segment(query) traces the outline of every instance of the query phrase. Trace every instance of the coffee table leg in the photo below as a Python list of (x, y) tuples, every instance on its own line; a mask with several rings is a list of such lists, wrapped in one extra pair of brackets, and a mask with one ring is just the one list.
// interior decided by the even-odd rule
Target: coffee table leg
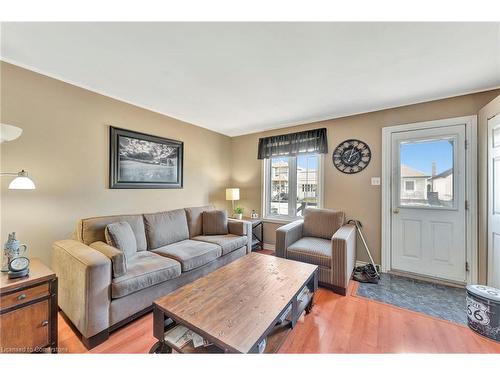
[(172, 353), (172, 349), (166, 344), (164, 340), (165, 326), (165, 321), (166, 317), (162, 310), (155, 305), (154, 304), (153, 315), (153, 336), (159, 341), (153, 345), (148, 353), (154, 353), (158, 354), (165, 353)]
[(295, 326), (299, 317), (298, 310), (298, 301), (296, 297), (292, 300), (292, 309), (291, 313), (292, 319), (290, 323), (291, 325), (292, 330)]
[(313, 276), (309, 282), (308, 283), (308, 287), (312, 294), (311, 298), (305, 310), (306, 314), (310, 313), (314, 304), (314, 302), (315, 294), (318, 288), (318, 271), (316, 270)]
[(172, 353), (172, 349), (164, 342), (158, 341), (158, 342), (154, 344), (151, 348), (149, 352), (149, 354), (167, 354)]

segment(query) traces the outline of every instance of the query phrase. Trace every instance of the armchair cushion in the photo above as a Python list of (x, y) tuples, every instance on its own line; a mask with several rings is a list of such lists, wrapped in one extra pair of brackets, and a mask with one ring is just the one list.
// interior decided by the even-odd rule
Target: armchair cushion
[(203, 235), (224, 235), (228, 233), (228, 225), (227, 212), (222, 210), (213, 210), (209, 211), (206, 211), (202, 213), (203, 221)]
[(304, 214), (304, 218), (303, 237), (318, 237), (330, 240), (335, 233), (344, 223), (345, 218), (343, 212), (329, 209), (307, 208)]
[(288, 247), (287, 252), (287, 258), (328, 268), (331, 268), (332, 258), (332, 241), (321, 238), (313, 237), (303, 237)]

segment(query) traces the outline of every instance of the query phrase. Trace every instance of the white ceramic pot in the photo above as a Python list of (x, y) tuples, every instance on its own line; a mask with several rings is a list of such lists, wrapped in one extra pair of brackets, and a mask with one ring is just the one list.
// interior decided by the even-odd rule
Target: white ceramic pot
[(233, 218), (240, 220), (241, 220), (243, 215), (241, 214), (234, 214)]

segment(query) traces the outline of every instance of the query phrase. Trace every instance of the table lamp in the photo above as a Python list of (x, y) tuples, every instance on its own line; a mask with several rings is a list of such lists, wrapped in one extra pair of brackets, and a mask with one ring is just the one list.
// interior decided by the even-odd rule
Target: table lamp
[(227, 188), (226, 191), (226, 200), (228, 200), (232, 201), (232, 208), (233, 214), (235, 209), (234, 205), (234, 201), (240, 199), (240, 194), (239, 188)]

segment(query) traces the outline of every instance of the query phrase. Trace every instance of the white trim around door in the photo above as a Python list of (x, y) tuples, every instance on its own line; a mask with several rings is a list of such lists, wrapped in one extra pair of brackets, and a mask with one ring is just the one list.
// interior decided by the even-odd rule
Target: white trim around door
[(382, 128), (382, 221), (381, 266), (382, 272), (391, 271), (391, 223), (392, 217), (391, 176), (392, 150), (392, 134), (405, 131), (445, 127), (455, 125), (465, 125), (466, 131), (466, 145), (465, 149), (466, 159), (466, 185), (465, 202), (458, 203), (466, 205), (466, 264), (467, 270), (465, 283), (477, 283), (478, 273), (477, 238), (477, 144), (477, 116), (462, 117), (392, 126)]
[(487, 177), (488, 183), (487, 206), (487, 285), (496, 288), (500, 288), (500, 245), (498, 240), (500, 237), (500, 211), (499, 207), (500, 177), (498, 172), (500, 163), (500, 140), (498, 139), (500, 134), (500, 113), (488, 119), (487, 125), (488, 133), (487, 137), (488, 151), (488, 172)]

